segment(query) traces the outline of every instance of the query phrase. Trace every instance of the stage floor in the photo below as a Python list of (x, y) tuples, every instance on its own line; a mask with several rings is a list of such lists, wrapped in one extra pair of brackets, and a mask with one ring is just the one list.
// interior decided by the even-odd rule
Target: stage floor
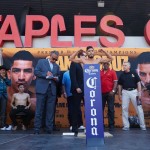
[(22, 130), (12, 131), (0, 131), (0, 150), (150, 150), (150, 129), (147, 129), (147, 131), (142, 131), (139, 129), (130, 129), (130, 131), (123, 131), (120, 129), (115, 129), (115, 131), (109, 133), (113, 134), (113, 137), (105, 137), (105, 143), (103, 146), (99, 147), (87, 147), (86, 144), (86, 138), (83, 136), (79, 137), (69, 136), (62, 136), (63, 131), (64, 132), (68, 132), (70, 130), (66, 129), (61, 129), (60, 131), (54, 132), (50, 135), (42, 133), (43, 134), (35, 135), (33, 134), (33, 130), (21, 131)]

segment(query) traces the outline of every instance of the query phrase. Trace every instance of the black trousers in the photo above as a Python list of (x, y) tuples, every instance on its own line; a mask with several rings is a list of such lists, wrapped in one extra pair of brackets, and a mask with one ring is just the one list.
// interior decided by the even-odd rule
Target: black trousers
[[(74, 101), (73, 96), (69, 96), (70, 97), (67, 97), (68, 111), (68, 119), (70, 126), (73, 126), (73, 123), (72, 122), (74, 118), (73, 117), (73, 110), (72, 112), (74, 105), (73, 99)], [(80, 106), (78, 113), (77, 111), (78, 115), (77, 113), (78, 116), (77, 117), (78, 127), (82, 125), (83, 125), (82, 117), (81, 104), (80, 104), (79, 108)]]
[(21, 112), (25, 113), (23, 114), (26, 114), (21, 116), (23, 121), (23, 123), (26, 127), (27, 126), (29, 125), (32, 118), (32, 114), (30, 110), (31, 109), (25, 109), (25, 106), (21, 105), (19, 105), (18, 104), (17, 109), (12, 109), (14, 108), (11, 109), (10, 114), (9, 114), (13, 124), (15, 126), (18, 124), (16, 118), (17, 120), (17, 114)]
[(108, 109), (108, 123), (110, 128), (113, 127), (114, 127), (114, 96), (112, 96), (108, 93), (110, 92), (106, 93), (103, 93), (102, 95), (102, 99), (103, 113), (104, 115), (104, 111), (106, 103), (107, 101)]
[(2, 127), (6, 126), (6, 112), (7, 102), (7, 98), (5, 94), (0, 94), (0, 113), (1, 121), (1, 125), (0, 126)]
[(68, 119), (70, 126), (72, 126), (72, 122), (73, 118), (72, 119), (73, 115), (72, 113), (73, 111), (72, 112), (73, 106), (73, 96), (70, 96), (68, 97), (67, 98), (68, 113)]
[[(72, 116), (72, 130), (73, 132), (77, 132), (78, 131), (78, 127), (81, 125), (83, 125), (82, 117), (81, 108), (81, 101), (83, 98), (83, 94), (79, 94), (77, 93), (72, 95), (73, 100), (72, 101), (72, 105), (73, 107), (71, 112)], [(79, 115), (80, 112), (81, 115)]]

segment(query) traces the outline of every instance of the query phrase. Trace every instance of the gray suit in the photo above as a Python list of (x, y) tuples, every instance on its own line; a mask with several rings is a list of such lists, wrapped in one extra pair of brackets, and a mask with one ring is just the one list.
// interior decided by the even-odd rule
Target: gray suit
[[(42, 116), (44, 108), (44, 104), (46, 103), (46, 130), (48, 131), (52, 131), (53, 127), (54, 110), (56, 97), (56, 82), (58, 82), (59, 78), (60, 73), (60, 69), (58, 65), (55, 63), (53, 63), (53, 68), (51, 71), (50, 65), (47, 59), (41, 59), (39, 60), (34, 72), (37, 78), (36, 81), (36, 96), (37, 100), (36, 104), (35, 121), (34, 123), (35, 131), (39, 132), (41, 126), (42, 120)], [(51, 79), (46, 79), (47, 73), (48, 71), (52, 72), (53, 76), (58, 77), (58, 80), (56, 81), (55, 81)]]

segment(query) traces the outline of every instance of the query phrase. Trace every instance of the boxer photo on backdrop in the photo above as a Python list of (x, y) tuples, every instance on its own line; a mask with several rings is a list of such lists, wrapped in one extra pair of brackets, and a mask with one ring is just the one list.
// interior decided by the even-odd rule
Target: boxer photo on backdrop
[(33, 80), (37, 79), (36, 78), (34, 74), (34, 69), (35, 63), (33, 55), (28, 51), (24, 50), (22, 50), (17, 52), (16, 52), (11, 59), (11, 63), (10, 70), (8, 72), (8, 78), (11, 79), (11, 85), (8, 89), (8, 110), (10, 110), (11, 105), (10, 107), (12, 96), (13, 94), (18, 92), (18, 86), (19, 84), (23, 84), (24, 86), (24, 91), (30, 95), (31, 99), (31, 104), (32, 102), (31, 109), (33, 112), (35, 111), (36, 99), (35, 93), (29, 90), (29, 88)]

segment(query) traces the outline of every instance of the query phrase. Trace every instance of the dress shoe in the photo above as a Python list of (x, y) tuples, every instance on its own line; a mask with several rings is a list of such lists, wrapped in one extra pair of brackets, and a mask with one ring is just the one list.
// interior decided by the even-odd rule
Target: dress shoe
[(72, 128), (72, 132), (74, 132), (74, 136), (77, 137), (78, 133), (78, 128)]
[(78, 132), (74, 132), (74, 136), (77, 137), (78, 136)]

